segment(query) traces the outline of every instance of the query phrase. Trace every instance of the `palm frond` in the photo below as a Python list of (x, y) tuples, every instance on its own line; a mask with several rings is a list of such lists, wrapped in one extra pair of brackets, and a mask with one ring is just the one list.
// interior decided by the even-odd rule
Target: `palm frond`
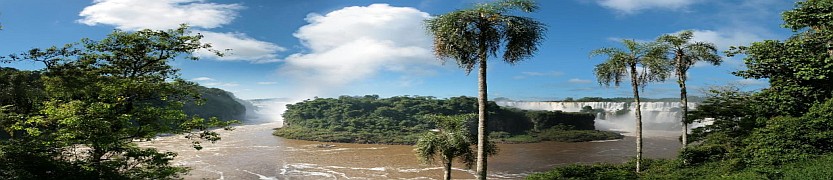
[(510, 64), (513, 64), (521, 60), (529, 58), (538, 50), (538, 46), (544, 38), (544, 33), (546, 30), (546, 26), (536, 20), (529, 18), (517, 16), (506, 16), (501, 19), (504, 31), (503, 37), (506, 41), (505, 51), (503, 57), (504, 61)]

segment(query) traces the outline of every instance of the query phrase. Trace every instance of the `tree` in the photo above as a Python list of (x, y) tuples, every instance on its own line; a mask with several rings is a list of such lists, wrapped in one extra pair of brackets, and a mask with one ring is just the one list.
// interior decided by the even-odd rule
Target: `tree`
[(434, 115), (425, 116), (430, 120), (437, 124), (438, 132), (428, 132), (421, 136), (415, 145), (415, 150), (418, 159), (425, 163), (433, 163), (435, 158), (439, 156), (444, 168), (444, 179), (451, 180), (451, 168), (453, 160), (459, 157), (460, 162), (464, 164), (468, 169), (475, 163), (474, 150), (472, 150), (473, 140), (470, 136), (467, 128), (465, 124), (468, 119), (472, 119), (475, 115), (471, 114), (465, 114), (463, 115), (448, 116)]
[(767, 40), (759, 42), (755, 42), (748, 46), (732, 47), (727, 53), (728, 57), (738, 54), (745, 54), (744, 61), (748, 69), (732, 73), (741, 77), (755, 79), (769, 79), (770, 86), (757, 95), (767, 107), (771, 108), (766, 115), (770, 117), (789, 115), (797, 117), (808, 111), (815, 103), (821, 102), (833, 96), (833, 82), (829, 80), (833, 75), (833, 50), (833, 31), (831, 27), (833, 23), (833, 2), (826, 0), (810, 0), (796, 3), (796, 8), (783, 13), (784, 26), (796, 32), (793, 36), (783, 41), (777, 40)]
[(681, 120), (682, 126), (682, 137), (681, 135), (682, 148), (685, 148), (688, 142), (687, 138), (688, 134), (688, 125), (691, 121), (687, 118), (688, 110), (688, 104), (686, 84), (687, 78), (687, 72), (691, 66), (698, 62), (707, 62), (714, 65), (719, 65), (723, 59), (717, 54), (717, 49), (712, 43), (704, 42), (690, 42), (694, 32), (687, 30), (675, 35), (662, 35), (657, 40), (658, 42), (666, 44), (667, 50), (674, 58), (671, 63), (675, 69), (675, 74), (678, 78), (677, 82), (680, 88), (680, 98), (682, 114)]
[[(193, 141), (194, 148), (200, 149), (202, 140), (213, 142), (220, 139), (219, 134), (208, 129), (214, 127), (227, 127), (236, 121), (222, 122), (215, 118), (208, 119), (187, 115), (182, 111), (183, 104), (197, 98), (196, 84), (180, 79), (170, 62), (184, 55), (188, 59), (198, 59), (190, 55), (196, 50), (210, 48), (209, 44), (200, 43), (201, 35), (190, 35), (185, 25), (177, 29), (164, 31), (143, 30), (134, 32), (116, 31), (99, 41), (84, 39), (77, 43), (44, 49), (34, 49), (8, 57), (13, 60), (28, 60), (45, 64), (41, 79), (47, 98), (37, 104), (37, 111), (23, 114), (19, 113), (12, 119), (5, 121), (3, 129), (16, 136), (2, 147), (5, 151), (2, 157), (33, 157), (59, 168), (37, 168), (42, 166), (15, 166), (15, 174), (0, 174), (4, 178), (27, 177), (59, 177), (64, 174), (70, 174), (83, 179), (163, 179), (174, 178), (187, 171), (187, 168), (171, 166), (170, 162), (177, 154), (170, 152), (160, 152), (155, 149), (138, 147), (133, 141), (150, 139), (160, 133), (184, 134)], [(38, 153), (33, 155), (27, 148)]]
[(610, 86), (611, 83), (618, 87), (623, 78), (629, 75), (634, 96), (636, 123), (636, 139), (637, 150), (636, 172), (640, 172), (641, 168), (642, 152), (642, 124), (639, 89), (644, 87), (648, 82), (661, 81), (666, 79), (670, 71), (667, 59), (664, 52), (666, 47), (658, 43), (648, 42), (642, 43), (631, 40), (622, 40), (625, 50), (617, 48), (603, 48), (595, 50), (590, 53), (591, 56), (604, 55), (609, 57), (603, 63), (596, 65), (594, 72), (597, 77), (598, 81), (601, 85)]
[(486, 154), (484, 150), (485, 146), (488, 142), (487, 122), (487, 81), (486, 77), (487, 61), (488, 56), (497, 56), (498, 49), (504, 49), (503, 58), (504, 62), (512, 64), (531, 57), (544, 37), (545, 25), (531, 18), (516, 16), (507, 14), (515, 10), (526, 12), (534, 12), (538, 7), (532, 0), (502, 0), (496, 2), (477, 5), (473, 8), (451, 12), (426, 21), (427, 27), (434, 37), (433, 50), (438, 59), (454, 59), (460, 67), (465, 69), (468, 74), (475, 66), (479, 66), (478, 81), (479, 90), (478, 101), (478, 141), (477, 174), (479, 179), (486, 179), (487, 161)]

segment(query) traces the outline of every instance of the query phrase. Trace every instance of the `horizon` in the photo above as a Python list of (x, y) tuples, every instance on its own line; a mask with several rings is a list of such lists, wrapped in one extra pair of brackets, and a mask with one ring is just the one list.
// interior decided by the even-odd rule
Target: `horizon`
[[(443, 64), (431, 54), (431, 38), (423, 29), (423, 20), (458, 9), (465, 9), (484, 0), (446, 1), (425, 0), (417, 1), (316, 1), (312, 2), (280, 1), (257, 2), (226, 0), (163, 0), (150, 2), (134, 0), (99, 0), (82, 3), (64, 1), (47, 3), (43, 0), (0, 2), (0, 20), (4, 28), (0, 33), (0, 38), (12, 43), (0, 43), (0, 54), (5, 55), (25, 51), (31, 48), (43, 48), (76, 42), (82, 38), (100, 39), (115, 29), (130, 31), (141, 29), (171, 29), (185, 22), (192, 27), (192, 32), (205, 35), (204, 42), (212, 43), (217, 49), (233, 49), (224, 57), (216, 57), (203, 52), (195, 52), (201, 61), (178, 60), (172, 64), (180, 70), (181, 78), (232, 92), (242, 99), (336, 97), (343, 95), (358, 95), (375, 94), (385, 97), (412, 95), (441, 97), (475, 96), (477, 92), (477, 76), (468, 75), (451, 60)], [(619, 47), (618, 39), (652, 40), (661, 35), (688, 30), (694, 30), (694, 40), (715, 43), (721, 52), (733, 46), (769, 39), (785, 39), (793, 32), (781, 27), (780, 12), (792, 8), (795, 1), (755, 0), (722, 1), (706, 0), (657, 1), (653, 0), (568, 0), (564, 1), (538, 1), (540, 8), (537, 12), (515, 14), (535, 18), (548, 26), (546, 37), (534, 57), (511, 66), (494, 57), (490, 57), (489, 78), (489, 95), (491, 99), (503, 97), (515, 100), (542, 101), (584, 97), (630, 97), (630, 86), (625, 82), (619, 88), (600, 86), (592, 74), (593, 66), (602, 62), (603, 57), (588, 58), (589, 50), (607, 47)], [(724, 58), (722, 66), (697, 65), (690, 70), (688, 83), (691, 95), (704, 95), (700, 91), (713, 86), (736, 85), (749, 92), (768, 87), (767, 79), (745, 79), (729, 74), (745, 67), (741, 57)], [(674, 78), (664, 82), (648, 84), (643, 92), (644, 98), (666, 98), (680, 95)], [(18, 62), (1, 66), (35, 71), (43, 67), (31, 62)], [(159, 12), (177, 12), (181, 15), (161, 16)]]

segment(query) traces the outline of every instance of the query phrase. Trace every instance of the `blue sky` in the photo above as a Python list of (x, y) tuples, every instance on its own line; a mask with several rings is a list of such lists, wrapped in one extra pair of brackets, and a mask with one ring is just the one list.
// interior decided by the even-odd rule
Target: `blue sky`
[[(174, 64), (181, 69), (181, 77), (208, 86), (228, 90), (245, 99), (281, 97), (300, 98), (374, 94), (382, 96), (415, 95), (446, 97), (477, 94), (476, 74), (468, 75), (452, 61), (443, 64), (431, 55), (431, 36), (422, 28), (424, 19), (487, 1), (481, 0), (442, 1), (438, 0), (383, 1), (355, 0), (291, 0), (269, 1), (219, 0), (97, 0), (93, 1), (17, 0), (2, 0), (0, 4), (0, 22), (5, 27), (0, 33), (0, 55), (74, 42), (83, 38), (100, 39), (113, 30), (162, 29), (174, 28), (181, 23), (191, 24), (194, 32), (205, 35), (205, 40), (219, 49), (233, 49), (226, 57), (215, 57), (198, 51), (199, 61), (178, 60)], [(521, 100), (554, 100), (569, 97), (630, 97), (630, 87), (625, 83), (620, 88), (599, 86), (591, 70), (605, 57), (589, 58), (588, 51), (604, 47), (618, 47), (618, 39), (652, 40), (660, 35), (689, 29), (695, 31), (695, 40), (715, 43), (722, 51), (733, 45), (742, 45), (766, 39), (786, 39), (792, 32), (781, 27), (780, 12), (793, 8), (794, 0), (549, 0), (538, 2), (541, 7), (537, 12), (522, 15), (535, 18), (548, 26), (547, 37), (534, 57), (514, 65), (508, 65), (493, 57), (489, 62), (489, 97), (504, 97)], [(744, 80), (729, 73), (744, 68), (742, 59), (726, 57), (722, 66), (699, 65), (689, 71), (689, 91), (696, 95), (705, 87), (733, 84), (752, 90), (766, 87), (766, 80)], [(679, 96), (675, 80), (648, 85), (642, 96), (655, 98)], [(20, 62), (0, 65), (24, 69), (43, 68), (36, 63)]]

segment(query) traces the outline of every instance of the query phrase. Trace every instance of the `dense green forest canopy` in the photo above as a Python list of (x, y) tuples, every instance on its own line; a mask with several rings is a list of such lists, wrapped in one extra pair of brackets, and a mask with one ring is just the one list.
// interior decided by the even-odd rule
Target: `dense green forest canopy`
[(194, 114), (187, 114), (182, 108), (187, 104), (201, 104), (207, 101), (200, 98), (200, 94), (210, 95), (208, 103), (221, 96), (231, 97), (226, 93), (200, 87), (196, 84), (179, 78), (177, 71), (169, 62), (183, 58), (197, 60), (190, 54), (197, 50), (210, 48), (209, 44), (200, 43), (201, 35), (189, 35), (186, 25), (176, 29), (163, 31), (145, 30), (130, 32), (116, 30), (105, 38), (100, 40), (84, 39), (76, 43), (42, 49), (38, 48), (1, 58), (3, 62), (19, 61), (41, 63), (46, 67), (40, 70), (26, 71), (0, 67), (0, 127), (8, 137), (0, 138), (0, 179), (50, 179), (57, 178), (98, 179), (164, 179), (175, 178), (188, 171), (186, 167), (173, 166), (170, 162), (177, 154), (137, 146), (133, 140), (149, 139), (160, 133), (183, 134), (193, 142), (194, 148), (201, 149), (200, 142), (213, 142), (220, 139), (219, 134), (208, 130), (217, 127), (225, 127), (237, 121), (220, 121), (217, 117), (199, 116), (202, 112), (192, 108)]
[[(371, 143), (413, 144), (418, 136), (436, 127), (434, 123), (422, 117), (429, 115), (452, 115), (471, 114), (477, 112), (477, 99), (472, 97), (454, 97), (446, 99), (440, 99), (424, 96), (399, 96), (387, 98), (380, 98), (376, 95), (364, 96), (343, 96), (336, 98), (318, 98), (288, 105), (287, 110), (283, 115), (284, 119), (284, 127), (276, 131), (276, 135), (292, 138), (325, 141)], [(539, 132), (556, 127), (566, 130), (594, 130), (594, 115), (589, 113), (581, 113), (542, 111), (531, 111), (500, 107), (491, 101), (488, 109), (491, 116), (489, 130), (500, 134), (515, 135), (526, 134), (531, 131)], [(473, 118), (468, 124), (471, 131), (476, 132), (473, 128), (476, 123)]]

